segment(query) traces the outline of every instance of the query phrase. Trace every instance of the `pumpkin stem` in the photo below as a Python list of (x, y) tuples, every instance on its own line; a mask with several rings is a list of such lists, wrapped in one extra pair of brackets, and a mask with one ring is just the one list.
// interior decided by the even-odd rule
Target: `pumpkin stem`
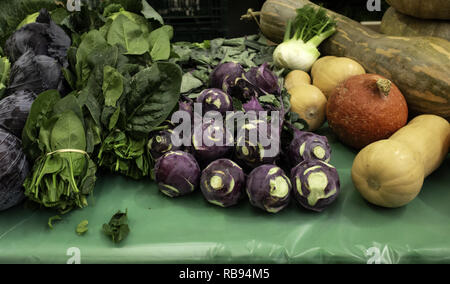
[(378, 79), (376, 83), (379, 90), (381, 94), (382, 94), (387, 97), (389, 94), (391, 89), (392, 83), (390, 80), (386, 79)]
[(257, 24), (260, 28), (260, 24), (258, 19), (256, 18), (260, 16), (261, 12), (256, 12), (252, 9), (251, 8), (247, 10), (247, 14), (241, 16), (240, 20), (249, 20), (253, 19)]

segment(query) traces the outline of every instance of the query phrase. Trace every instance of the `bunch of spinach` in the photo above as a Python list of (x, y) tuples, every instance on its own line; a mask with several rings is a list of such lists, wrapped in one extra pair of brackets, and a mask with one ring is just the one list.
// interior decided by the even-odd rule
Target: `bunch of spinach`
[(40, 94), (33, 104), (23, 132), (22, 143), (28, 158), (35, 162), (31, 173), (24, 182), (25, 194), (29, 199), (46, 207), (56, 208), (60, 211), (65, 212), (75, 208), (81, 208), (88, 205), (87, 198), (92, 192), (95, 184), (97, 167), (90, 157), (92, 153), (87, 150), (86, 127), (81, 107), (76, 97), (71, 94), (61, 99), (59, 93), (53, 89)]
[[(95, 29), (81, 35), (79, 44), (72, 46), (71, 65), (65, 72), (66, 77), (76, 91), (78, 99), (82, 103), (88, 127), (88, 141), (89, 149), (94, 149), (97, 164), (103, 168), (137, 179), (148, 176), (153, 164), (146, 147), (150, 132), (159, 126), (170, 114), (178, 103), (181, 84), (181, 70), (176, 64), (167, 62), (171, 54), (172, 27), (163, 25), (162, 20), (147, 11), (152, 7), (148, 6), (142, 12), (143, 16), (126, 11), (119, 4), (111, 4), (103, 12), (107, 22), (97, 30)], [(146, 17), (153, 20), (148, 21)]]

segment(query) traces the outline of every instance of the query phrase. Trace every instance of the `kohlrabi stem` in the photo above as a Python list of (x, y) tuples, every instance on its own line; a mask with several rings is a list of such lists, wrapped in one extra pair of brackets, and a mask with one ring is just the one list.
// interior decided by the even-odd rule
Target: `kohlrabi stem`
[(331, 29), (321, 34), (317, 35), (310, 39), (307, 43), (310, 43), (317, 47), (326, 39), (335, 33), (336, 29), (334, 28)]

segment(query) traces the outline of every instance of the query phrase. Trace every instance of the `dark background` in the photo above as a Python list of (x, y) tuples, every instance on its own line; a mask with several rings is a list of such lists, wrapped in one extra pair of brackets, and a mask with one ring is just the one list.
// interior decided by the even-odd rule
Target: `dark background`
[[(248, 8), (252, 8), (256, 11), (260, 10), (265, 0), (147, 0), (163, 17), (167, 23), (175, 27), (175, 41), (187, 41), (196, 42), (219, 37), (224, 37), (231, 38), (258, 33), (258, 26), (252, 21), (241, 21), (240, 17), (247, 12)], [(368, 0), (347, 0), (343, 1), (335, 0), (311, 0), (317, 4), (322, 4), (324, 7), (345, 15), (357, 21), (380, 21), (388, 6), (385, 0), (381, 0), (382, 11), (378, 12), (369, 12), (366, 7)]]

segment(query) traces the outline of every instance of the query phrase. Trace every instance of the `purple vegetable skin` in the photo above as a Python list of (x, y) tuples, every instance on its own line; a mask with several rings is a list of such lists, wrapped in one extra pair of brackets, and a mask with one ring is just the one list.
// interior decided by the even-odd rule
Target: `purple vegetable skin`
[(291, 170), (291, 181), (293, 185), (294, 196), (301, 206), (312, 211), (321, 212), (334, 202), (338, 196), (340, 191), (340, 183), (339, 176), (336, 169), (332, 166), (324, 162), (317, 160), (306, 160)]
[(24, 128), (33, 102), (36, 98), (36, 94), (32, 92), (26, 91), (18, 91), (0, 101), (0, 128), (2, 128), (13, 134), (18, 138), (22, 138), (22, 132)]
[(29, 172), (30, 168), (23, 151), (21, 141), (15, 136), (0, 128), (0, 211), (8, 209), (22, 202), (25, 198), (23, 184)]
[(187, 152), (177, 151), (172, 151), (167, 153), (156, 161), (155, 172), (156, 181), (161, 192), (170, 197), (179, 197), (193, 192), (198, 185), (201, 171), (197, 162), (193, 156)]
[(289, 158), (293, 167), (306, 160), (314, 159), (323, 161), (327, 163), (330, 161), (331, 153), (331, 148), (328, 142), (327, 137), (318, 135), (314, 133), (310, 132), (306, 132), (295, 130), (294, 138), (290, 144), (288, 150)]
[(242, 76), (246, 72), (239, 63), (229, 62), (227, 63), (223, 63), (218, 65), (213, 71), (210, 75), (210, 87), (220, 89), (228, 93), (230, 89), (235, 86), (235, 82), (237, 78)]
[(35, 55), (45, 55), (55, 59), (64, 67), (68, 67), (67, 52), (71, 45), (71, 39), (62, 28), (57, 25), (51, 20), (49, 12), (45, 9), (41, 9), (38, 17), (35, 23), (31, 23), (26, 25), (14, 32), (12, 36), (6, 41), (5, 47), (5, 51), (11, 62), (15, 62), (30, 49)]
[(203, 171), (201, 176), (200, 187), (204, 197), (210, 203), (223, 207), (227, 207), (232, 206), (238, 203), (242, 197), (243, 190), (245, 186), (245, 175), (241, 167), (229, 159), (219, 159), (208, 165)]
[(264, 109), (261, 105), (258, 100), (255, 96), (252, 96), (252, 97), (248, 103), (243, 104), (243, 108), (245, 112), (253, 111), (257, 112), (262, 111), (264, 111)]
[[(271, 164), (275, 162), (279, 155), (279, 145), (275, 147), (274, 143), (280, 143), (279, 139), (272, 139), (270, 124), (268, 124), (266, 120), (261, 120), (257, 119), (249, 121), (249, 122), (241, 127), (238, 131), (236, 142), (235, 152), (237, 159), (252, 168), (265, 164)], [(266, 146), (262, 146), (260, 138), (264, 136), (270, 141), (270, 144)], [(262, 135), (260, 131), (265, 131), (267, 135)], [(256, 137), (258, 141), (251, 141)]]
[(250, 202), (254, 206), (271, 213), (277, 213), (286, 207), (290, 201), (290, 195), (292, 187), (289, 178), (287, 177), (282, 169), (274, 165), (263, 165), (254, 169), (247, 178), (246, 189)]
[(202, 104), (202, 109), (203, 113), (210, 111), (217, 111), (223, 115), (228, 111), (233, 111), (232, 98), (228, 94), (219, 89), (215, 88), (210, 88), (212, 89), (207, 89), (201, 92), (201, 93), (195, 102)]
[(251, 83), (267, 93), (272, 94), (278, 94), (280, 91), (280, 87), (278, 83), (278, 77), (269, 69), (268, 63), (264, 63), (264, 64), (258, 67), (253, 67), (247, 72), (245, 74), (246, 79)]
[(233, 137), (231, 133), (223, 126), (223, 123), (216, 123), (213, 121), (209, 121), (211, 122), (203, 123), (195, 128), (192, 137), (192, 144), (195, 150), (195, 156), (202, 162), (209, 163), (215, 160), (224, 157), (232, 148), (233, 144)]
[(162, 156), (167, 152), (180, 150), (181, 147), (174, 146), (172, 143), (172, 138), (173, 130), (168, 129), (170, 130), (163, 130), (158, 132), (151, 137), (148, 143), (148, 147), (151, 157), (156, 160)]

